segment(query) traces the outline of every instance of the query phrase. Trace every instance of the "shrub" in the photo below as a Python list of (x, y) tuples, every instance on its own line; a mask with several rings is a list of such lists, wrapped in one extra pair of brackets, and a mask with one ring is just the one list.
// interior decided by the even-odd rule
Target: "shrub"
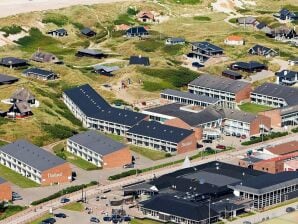
[(48, 133), (48, 135), (52, 137), (52, 138), (59, 139), (65, 139), (70, 137), (77, 133), (76, 131), (71, 129), (71, 128), (58, 124), (54, 124), (52, 125), (43, 123), (41, 126), (44, 131)]
[(10, 35), (10, 34), (14, 35), (12, 34), (17, 34), (21, 32), (22, 30), (22, 28), (21, 27), (16, 25), (11, 25), (13, 26), (5, 26), (0, 29), (0, 31), (6, 32), (5, 33), (4, 37), (5, 36), (6, 37)]
[(262, 137), (258, 137), (252, 140), (247, 141), (240, 143), (245, 146), (250, 145), (264, 141), (265, 141), (276, 138), (281, 137), (288, 135), (288, 132), (273, 132), (267, 135), (264, 135), (262, 139)]
[(31, 205), (38, 205), (45, 202), (61, 197), (61, 196), (75, 192), (91, 186), (97, 185), (99, 183), (96, 181), (92, 181), (88, 184), (85, 184), (79, 185), (68, 187), (57, 192), (45, 198), (35, 201), (32, 202)]
[(42, 23), (52, 23), (58, 26), (62, 26), (67, 24), (69, 21), (68, 17), (64, 15), (56, 13), (47, 13), (42, 20)]
[(109, 177), (108, 179), (111, 180), (115, 180), (130, 176), (135, 175), (138, 173), (143, 173), (141, 172), (143, 171), (134, 169), (132, 170), (126, 171), (119, 174), (114, 175)]
[(130, 15), (135, 15), (140, 11), (135, 7), (130, 6), (127, 10), (127, 14)]
[(195, 20), (200, 21), (211, 21), (211, 18), (206, 16), (196, 16), (192, 18)]

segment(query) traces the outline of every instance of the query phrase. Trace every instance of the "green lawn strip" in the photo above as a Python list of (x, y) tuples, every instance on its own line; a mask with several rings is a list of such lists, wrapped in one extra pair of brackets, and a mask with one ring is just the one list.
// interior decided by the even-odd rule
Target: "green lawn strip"
[(53, 216), (52, 214), (46, 214), (41, 217), (35, 220), (28, 223), (29, 224), (39, 224), (44, 220), (50, 218), (54, 217)]
[(83, 207), (82, 203), (76, 202), (72, 203), (71, 203), (62, 207), (62, 209), (73, 211), (77, 211), (80, 212), (84, 210), (84, 205)]
[(196, 16), (192, 18), (195, 20), (200, 21), (211, 21), (211, 18), (207, 16)]
[(202, 0), (171, 0), (171, 2), (178, 4), (187, 4), (191, 5), (198, 4), (202, 2)]
[(0, 220), (6, 219), (7, 218), (15, 214), (24, 210), (25, 209), (27, 208), (25, 207), (24, 207), (16, 205), (9, 205), (4, 211), (0, 211)]
[(272, 108), (268, 106), (260, 105), (252, 103), (245, 103), (241, 105), (239, 105), (239, 107), (242, 111), (252, 113), (256, 113), (266, 111), (272, 109)]
[(247, 217), (253, 215), (257, 213), (253, 212), (249, 211), (251, 212), (244, 213), (237, 216), (240, 218)]
[(17, 185), (22, 188), (28, 188), (35, 187), (39, 187), (40, 185), (31, 180), (30, 180), (18, 173), (2, 165), (0, 165), (0, 176), (6, 180), (12, 182), (12, 183)]
[(277, 208), (287, 205), (297, 202), (298, 202), (298, 198), (296, 198), (286, 201), (283, 202), (269, 207), (264, 210), (266, 211)]
[(163, 222), (160, 222), (148, 219), (141, 219), (135, 218), (131, 220), (130, 224), (160, 224)]
[(273, 133), (269, 133), (269, 134), (262, 137), (258, 137), (252, 140), (246, 141), (241, 143), (241, 145), (245, 145), (245, 146), (254, 144), (259, 143), (263, 141), (267, 141), (268, 140), (277, 138), (285, 136), (289, 134), (288, 132), (271, 132)]
[(8, 144), (7, 142), (0, 140), (0, 147), (5, 145)]

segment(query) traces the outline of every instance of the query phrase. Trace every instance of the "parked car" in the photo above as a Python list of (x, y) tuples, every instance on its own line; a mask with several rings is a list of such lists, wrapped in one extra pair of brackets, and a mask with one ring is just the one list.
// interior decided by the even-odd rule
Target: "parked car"
[(225, 133), (226, 136), (231, 136), (231, 134), (229, 133)]
[(226, 146), (218, 144), (216, 147), (217, 149), (221, 149), (225, 150), (226, 148)]
[(44, 220), (40, 223), (43, 224), (54, 224), (56, 221), (57, 220), (53, 218), (49, 218)]
[(70, 199), (66, 198), (61, 198), (60, 203), (66, 203), (70, 201)]
[(106, 217), (103, 217), (103, 221), (107, 222), (111, 222), (112, 220), (112, 218), (108, 216), (104, 216)]
[(131, 217), (129, 216), (124, 216), (123, 218), (124, 222), (130, 222), (131, 221)]
[(204, 143), (210, 143), (214, 142), (210, 139), (205, 139), (201, 141)]
[(249, 221), (244, 221), (243, 224), (253, 224)]
[(241, 135), (241, 139), (246, 139), (246, 135)]
[(55, 217), (60, 218), (66, 218), (67, 217), (66, 214), (62, 213), (58, 213), (54, 215)]
[(134, 164), (132, 163), (128, 164), (123, 165), (123, 168), (134, 168)]
[(242, 137), (241, 136), (241, 134), (237, 133), (236, 136), (238, 138)]
[(204, 65), (199, 63), (200, 62), (193, 62), (192, 65), (192, 67), (199, 68), (204, 67)]
[(100, 223), (100, 220), (99, 219), (95, 217), (91, 217), (90, 220), (91, 223)]
[(215, 151), (210, 147), (206, 147), (205, 150), (206, 151)]
[(286, 210), (287, 213), (294, 212), (295, 210), (295, 208), (293, 207), (287, 207)]
[(104, 194), (103, 196), (102, 194), (101, 199), (107, 199), (107, 198)]
[(197, 148), (202, 148), (204, 146), (201, 144), (197, 144)]

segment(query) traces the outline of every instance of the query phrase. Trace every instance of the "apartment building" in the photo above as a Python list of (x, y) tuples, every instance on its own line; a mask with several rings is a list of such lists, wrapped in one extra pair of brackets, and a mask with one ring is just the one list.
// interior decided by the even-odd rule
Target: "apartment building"
[(223, 101), (223, 106), (229, 108), (235, 108), (236, 103), (239, 103), (244, 100), (249, 99), (250, 94), (252, 90), (251, 84), (243, 81), (234, 80), (224, 77), (212, 75), (200, 75), (199, 77), (188, 84), (189, 92), (194, 94), (208, 96)]
[(111, 168), (117, 167), (121, 167), (126, 164), (130, 164), (132, 161), (132, 156), (129, 150), (128, 146), (121, 143), (115, 141), (106, 136), (101, 134), (93, 130), (91, 130), (86, 132), (75, 135), (67, 139), (67, 151), (95, 165), (98, 167)]
[(251, 102), (262, 105), (265, 105), (276, 108), (290, 106), (298, 105), (298, 89), (292, 87), (281, 85), (270, 83), (264, 83), (264, 84), (258, 87), (253, 91), (252, 91), (250, 96), (251, 100)]
[(199, 95), (188, 92), (184, 92), (177, 90), (169, 89), (165, 89), (167, 90), (162, 91), (160, 95), (162, 99), (165, 99), (172, 102), (179, 103), (187, 105), (191, 105), (205, 107), (212, 105), (222, 105), (222, 101), (219, 99), (214, 98), (203, 95)]
[(297, 197), (298, 195), (298, 172), (282, 172), (275, 174), (267, 174), (258, 176), (245, 180), (240, 183), (229, 185), (230, 188), (234, 190), (234, 194), (239, 196), (238, 197), (243, 200), (248, 199), (253, 200), (253, 207), (260, 210), (265, 208)]
[(143, 114), (127, 110), (115, 108), (110, 106), (90, 85), (86, 84), (81, 86), (80, 86), (64, 91), (63, 96), (63, 100), (66, 105), (74, 115), (77, 118), (82, 122), (84, 127), (91, 129), (99, 130), (103, 132), (112, 133), (118, 135), (124, 136), (126, 131), (136, 124), (145, 119), (147, 117)]
[(11, 143), (0, 148), (0, 163), (5, 166), (12, 170), (37, 183), (43, 185), (41, 186), (48, 185), (59, 184), (73, 181), (72, 180), (72, 171), (70, 165), (64, 160), (24, 140), (18, 140), (18, 141)]
[(182, 153), (196, 150), (197, 145), (197, 141), (195, 136), (195, 132), (185, 129), (162, 124), (158, 122), (152, 121), (142, 121), (137, 124), (127, 131), (126, 136), (127, 139), (130, 144), (138, 145), (144, 147), (167, 152), (172, 153)]
[(0, 202), (3, 201), (11, 201), (12, 199), (12, 191), (11, 186), (7, 181), (0, 177)]

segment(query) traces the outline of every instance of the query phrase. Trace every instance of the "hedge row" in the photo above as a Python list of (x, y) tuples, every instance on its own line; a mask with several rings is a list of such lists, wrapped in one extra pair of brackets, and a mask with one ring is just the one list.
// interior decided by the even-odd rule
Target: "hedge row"
[(262, 137), (258, 137), (252, 140), (247, 141), (240, 143), (245, 146), (250, 145), (264, 141), (265, 141), (276, 138), (285, 136), (289, 134), (288, 132), (273, 132), (267, 135), (264, 135), (262, 139)]
[(84, 188), (91, 186), (97, 185), (99, 183), (96, 181), (92, 181), (88, 184), (85, 184), (79, 185), (68, 187), (57, 192), (45, 198), (39, 199), (41, 200), (34, 201), (30, 204), (33, 205), (38, 205), (45, 202), (58, 198), (64, 195), (72, 193), (83, 189)]

